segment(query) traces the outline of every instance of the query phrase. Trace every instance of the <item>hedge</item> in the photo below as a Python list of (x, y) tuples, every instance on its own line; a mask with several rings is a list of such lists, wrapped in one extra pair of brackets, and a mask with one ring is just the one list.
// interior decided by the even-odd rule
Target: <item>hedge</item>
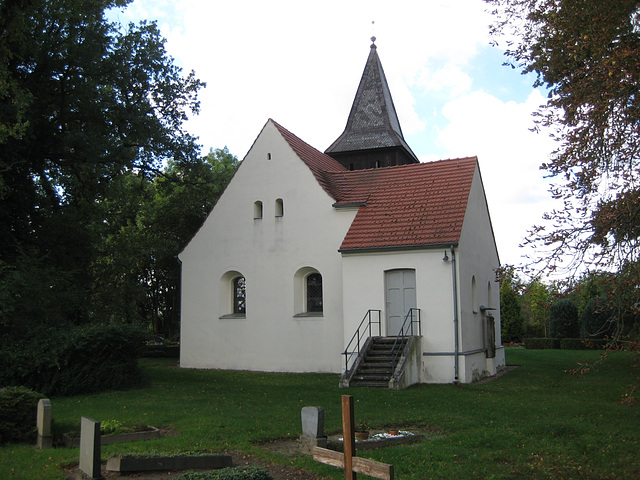
[(559, 339), (555, 338), (525, 338), (525, 348), (530, 349), (556, 349), (560, 347)]
[(0, 443), (7, 442), (30, 442), (35, 443), (37, 432), (37, 406), (40, 399), (45, 398), (44, 395), (24, 387), (16, 386), (18, 387), (6, 387), (0, 389)]
[(524, 340), (526, 349), (552, 349), (575, 350), (580, 350), (604, 348), (606, 344), (606, 340), (598, 339), (570, 338), (556, 339), (558, 338), (528, 338)]
[(0, 352), (0, 364), (4, 365), (0, 373), (0, 385), (9, 386), (21, 385), (43, 393), (47, 396), (67, 396), (116, 389), (128, 388), (139, 385), (142, 381), (142, 376), (137, 364), (137, 360), (144, 345), (145, 333), (135, 327), (127, 325), (93, 324), (66, 330), (51, 330), (41, 331), (37, 337), (7, 346), (3, 346)]

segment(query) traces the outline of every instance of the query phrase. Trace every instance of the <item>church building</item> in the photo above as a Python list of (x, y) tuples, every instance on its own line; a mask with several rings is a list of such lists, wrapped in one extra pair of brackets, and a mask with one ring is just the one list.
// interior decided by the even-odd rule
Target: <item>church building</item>
[(366, 385), (401, 389), (416, 383), (472, 382), (495, 373), (506, 363), (500, 339), (499, 285), (495, 274), (500, 265), (477, 157), (461, 158), (421, 163), (405, 141), (375, 44), (373, 42), (344, 132), (322, 153), (270, 118), (266, 122), (223, 194), (194, 238), (179, 255), (182, 264), (181, 367), (280, 372), (330, 372), (341, 374), (341, 386)]

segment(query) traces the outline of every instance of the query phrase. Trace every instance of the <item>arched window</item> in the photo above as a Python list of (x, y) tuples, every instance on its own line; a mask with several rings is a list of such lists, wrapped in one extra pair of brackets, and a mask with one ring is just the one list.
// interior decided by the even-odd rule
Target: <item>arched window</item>
[(218, 315), (220, 319), (231, 319), (246, 318), (246, 281), (244, 275), (240, 272), (236, 270), (231, 270), (223, 274), (220, 280), (219, 303), (220, 308)]
[(240, 276), (233, 279), (233, 314), (246, 314), (246, 286), (245, 277)]
[(318, 273), (311, 273), (306, 278), (306, 312), (320, 313), (323, 312), (323, 303), (322, 280), (322, 276)]
[(299, 269), (294, 276), (294, 317), (322, 317), (324, 308), (323, 287), (323, 279), (321, 274), (315, 268), (307, 266)]
[(275, 204), (275, 216), (278, 217), (283, 217), (284, 213), (284, 208), (283, 201), (281, 198), (277, 198)]
[(254, 219), (262, 219), (263, 217), (263, 205), (261, 201), (257, 201), (255, 202), (254, 203)]

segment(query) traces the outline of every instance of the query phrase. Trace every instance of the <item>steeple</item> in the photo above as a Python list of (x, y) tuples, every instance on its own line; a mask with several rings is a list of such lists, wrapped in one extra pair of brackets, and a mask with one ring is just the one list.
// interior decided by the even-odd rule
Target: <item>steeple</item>
[(372, 42), (367, 62), (344, 131), (325, 152), (351, 170), (392, 166), (419, 162), (404, 139), (391, 95), (377, 51), (375, 37), (371, 37)]

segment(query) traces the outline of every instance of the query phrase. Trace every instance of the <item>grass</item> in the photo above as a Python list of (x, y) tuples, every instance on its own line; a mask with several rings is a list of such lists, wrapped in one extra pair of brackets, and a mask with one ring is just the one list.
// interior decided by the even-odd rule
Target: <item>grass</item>
[[(599, 352), (507, 348), (507, 363), (521, 366), (493, 382), (470, 385), (420, 385), (401, 392), (377, 389), (337, 389), (337, 375), (311, 374), (269, 374), (246, 372), (188, 370), (176, 368), (174, 360), (149, 359), (142, 362), (150, 381), (146, 388), (92, 395), (52, 399), (55, 435), (76, 429), (81, 415), (100, 420), (117, 420), (125, 424), (145, 424), (172, 428), (179, 434), (155, 440), (102, 447), (103, 459), (118, 453), (171, 452), (204, 450), (216, 453), (227, 451), (244, 452), (275, 463), (293, 464), (328, 478), (344, 478), (341, 470), (314, 462), (308, 457), (285, 458), (259, 448), (259, 443), (282, 437), (298, 438), (300, 431), (300, 411), (303, 406), (318, 405), (325, 409), (325, 431), (334, 432), (341, 430), (340, 395), (354, 395), (356, 420), (366, 420), (373, 428), (394, 427), (429, 428), (435, 435), (421, 443), (362, 452), (362, 456), (393, 464), (398, 479), (589, 479), (640, 478), (638, 459), (640, 448), (640, 406), (624, 406), (620, 401), (627, 385), (634, 380), (633, 358), (625, 354), (615, 354), (596, 371), (577, 379), (563, 371), (582, 361), (595, 359)], [(0, 478), (33, 479), (64, 479), (62, 466), (78, 460), (78, 448), (35, 451), (31, 445), (10, 444), (0, 447)]]

